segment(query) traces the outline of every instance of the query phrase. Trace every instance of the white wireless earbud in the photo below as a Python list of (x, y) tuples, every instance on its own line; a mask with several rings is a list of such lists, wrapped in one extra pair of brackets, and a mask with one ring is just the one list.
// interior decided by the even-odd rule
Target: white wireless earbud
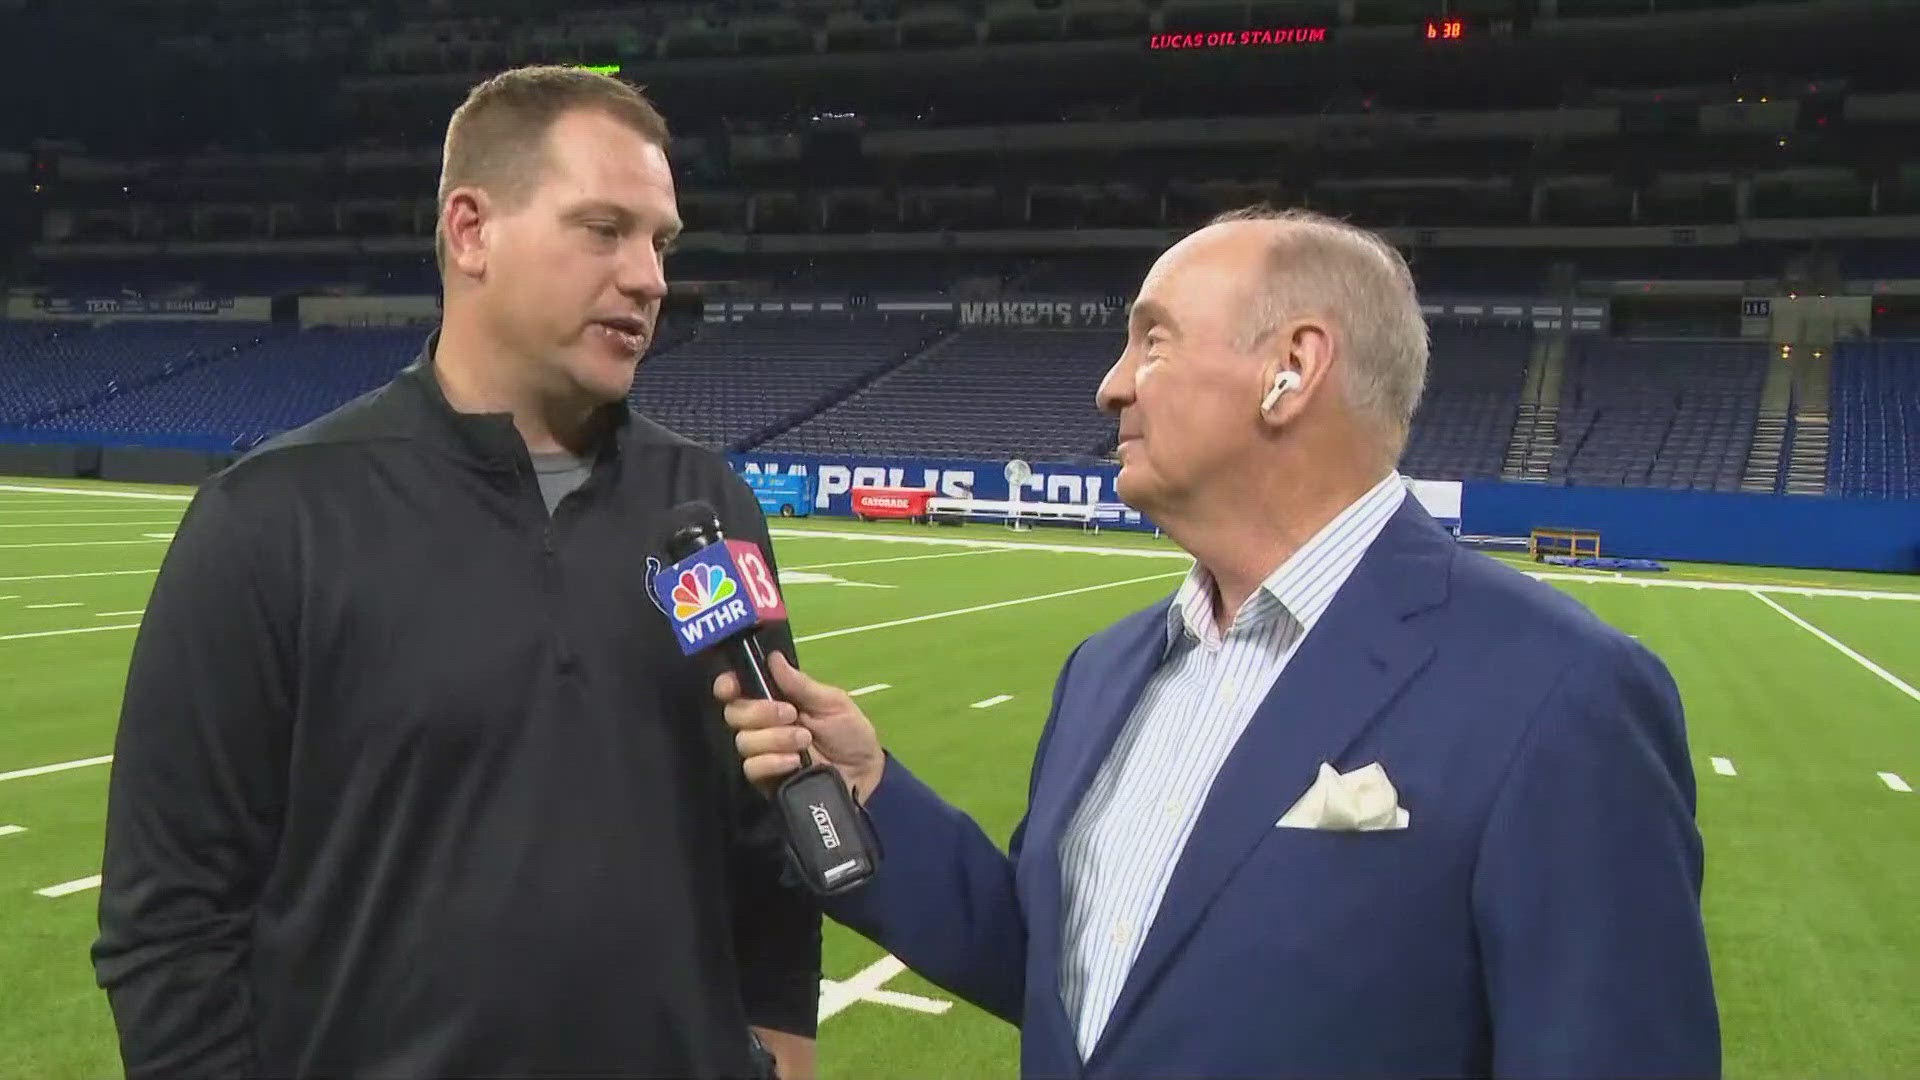
[(1297, 390), (1301, 386), (1302, 379), (1298, 372), (1290, 370), (1284, 370), (1276, 374), (1272, 387), (1263, 399), (1260, 406), (1262, 413), (1271, 410), (1285, 393)]

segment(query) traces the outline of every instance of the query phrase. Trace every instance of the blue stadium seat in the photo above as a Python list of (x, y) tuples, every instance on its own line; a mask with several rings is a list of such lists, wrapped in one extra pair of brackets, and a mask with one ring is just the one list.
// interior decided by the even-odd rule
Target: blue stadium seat
[(1700, 490), (1738, 491), (1751, 444), (1767, 367), (1767, 347), (1761, 342), (1700, 340), (1624, 340), (1577, 338), (1562, 383), (1558, 449), (1548, 474), (1560, 482), (1583, 485), (1670, 487)]
[(1834, 358), (1830, 397), (1829, 492), (1847, 496), (1882, 498), (1920, 498), (1920, 342), (1909, 341), (1841, 342)]

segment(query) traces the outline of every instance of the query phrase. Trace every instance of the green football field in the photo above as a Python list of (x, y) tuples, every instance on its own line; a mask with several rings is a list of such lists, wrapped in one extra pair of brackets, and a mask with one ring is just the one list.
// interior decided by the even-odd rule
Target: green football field
[[(1920, 674), (1920, 578), (1679, 565), (1663, 576), (1554, 575), (1553, 582), (1664, 657), (1684, 692), (1707, 851), (1706, 905), (1729, 1077), (1920, 1077), (1920, 793)], [(107, 765), (133, 630), (185, 498), (183, 490), (21, 481), (0, 486), (0, 1079), (106, 1077), (118, 1070), (110, 1017), (86, 958), (94, 927)], [(814, 674), (856, 689), (893, 751), (1003, 841), (1023, 810), (1027, 768), (1061, 660), (1082, 637), (1170, 592), (1188, 564), (1170, 545), (1144, 536), (812, 522), (780, 523), (775, 542), (803, 661)], [(1017, 1032), (898, 968), (876, 945), (829, 925), (821, 1013), (822, 1075), (844, 1079), (1014, 1076)]]

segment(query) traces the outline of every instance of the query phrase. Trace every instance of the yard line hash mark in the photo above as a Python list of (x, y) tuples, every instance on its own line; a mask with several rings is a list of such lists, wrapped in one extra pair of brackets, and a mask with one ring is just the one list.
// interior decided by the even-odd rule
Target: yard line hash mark
[(58, 898), (100, 887), (103, 879), (99, 874), (35, 890), (36, 895), (49, 898)]
[(1712, 766), (1716, 773), (1727, 776), (1733, 776), (1738, 775), (1730, 759), (1715, 756), (1711, 758)]
[(850, 696), (857, 697), (889, 689), (891, 688), (891, 684), (881, 683), (878, 683), (860, 687), (849, 692)]
[(844, 981), (821, 980), (818, 1019), (821, 1023), (859, 1001), (890, 1005), (934, 1015), (942, 1014), (951, 1009), (953, 1003), (910, 994), (883, 990), (885, 983), (906, 971), (906, 964), (889, 954)]
[(1912, 788), (1904, 779), (1895, 773), (1887, 772), (1881, 772), (1877, 775), (1889, 788), (1896, 792), (1911, 793)]
[(993, 707), (1013, 699), (1013, 695), (1001, 694), (971, 704), (969, 708), (978, 709), (984, 709)]

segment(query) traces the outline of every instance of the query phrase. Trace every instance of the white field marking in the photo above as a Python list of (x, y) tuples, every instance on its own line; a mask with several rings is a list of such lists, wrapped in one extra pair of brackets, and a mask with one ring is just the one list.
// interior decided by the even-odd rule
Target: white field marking
[(35, 890), (36, 895), (51, 898), (57, 898), (101, 887), (102, 878), (99, 874), (86, 877)]
[(60, 602), (54, 603), (30, 604), (25, 606), (27, 610), (44, 610), (77, 607), (82, 606), (81, 602)]
[(82, 759), (2, 773), (0, 773), (0, 782), (26, 778), (111, 763), (113, 759), (112, 754), (98, 757)]
[(860, 1000), (906, 1008), (934, 1015), (942, 1014), (951, 1008), (952, 1003), (914, 995), (882, 990), (884, 984), (905, 971), (905, 964), (892, 955), (887, 955), (845, 981), (821, 980), (818, 1021), (823, 1022)]
[(984, 549), (955, 552), (945, 552), (929, 554), (868, 559), (796, 566), (782, 569), (803, 570), (817, 570), (888, 563), (977, 556), (994, 553), (995, 549)]
[(943, 1015), (952, 1008), (952, 1002), (939, 1000), (908, 993), (885, 990), (873, 990), (863, 995), (861, 999), (868, 1002), (893, 1006), (931, 1015)]
[(971, 704), (969, 708), (978, 709), (984, 709), (996, 706), (1012, 699), (1014, 695), (1001, 694)]
[(891, 688), (891, 684), (881, 683), (866, 685), (850, 691), (849, 695), (855, 697), (861, 696), (889, 689)]
[(20, 599), (19, 595), (5, 595), (0, 597), (0, 601), (10, 601)]
[[(32, 639), (131, 629), (139, 629), (139, 623), (102, 626), (19, 633), (0, 635), (0, 642)], [(6, 779), (3, 775), (0, 779)]]
[(0, 837), (17, 834), (27, 830), (22, 826), (7, 824), (9, 825), (0, 825)]
[(1752, 595), (1783, 616), (1837, 650), (1914, 700), (1920, 703), (1920, 691), (1853, 649), (1780, 605), (1762, 593), (1753, 590)]
[(942, 619), (967, 614), (1020, 605), (1174, 577), (1183, 577), (1187, 572), (1183, 570), (1106, 583), (917, 616), (805, 635), (793, 639), (797, 644)]
[(44, 574), (0, 577), (0, 582), (10, 582), (118, 576), (153, 574), (158, 573), (158, 568), (147, 569)]
[(1711, 761), (1714, 771), (1720, 775), (1731, 776), (1737, 775), (1734, 767), (1730, 760), (1724, 757), (1712, 757)]
[(136, 617), (144, 615), (144, 609), (135, 609), (133, 610), (106, 612), (96, 613), (96, 617), (104, 618), (111, 617)]
[(128, 491), (108, 489), (79, 489), (47, 486), (0, 484), (0, 491), (11, 492), (64, 495), (87, 497), (139, 499), (184, 502), (190, 502), (194, 496), (186, 494)]
[(162, 525), (179, 525), (179, 519), (160, 519), (153, 520), (94, 522), (44, 522), (22, 523), (0, 523), (0, 528), (13, 528), (17, 529), (38, 528), (46, 529), (57, 528), (71, 528), (94, 527), (99, 528)]
[(1877, 775), (1889, 788), (1896, 792), (1911, 793), (1912, 787), (1902, 778), (1893, 772), (1881, 772)]
[[(939, 537), (926, 537), (835, 531), (772, 528), (769, 534), (776, 538), (828, 538), (913, 545), (957, 547), (986, 550), (1024, 550), (1068, 554), (1088, 554), (1192, 561), (1191, 555), (1176, 549), (1129, 548)], [(1868, 599), (1920, 602), (1920, 592), (1893, 592), (1810, 586), (1782, 586), (1725, 581), (1657, 580), (1600, 574), (1566, 573), (1521, 570), (1526, 576), (1544, 580), (1703, 591), (1753, 591), (1776, 595), (1832, 596)]]
[(163, 533), (143, 533), (142, 535), (150, 539), (170, 541), (174, 539), (176, 535), (173, 531)]
[(0, 497), (0, 510), (4, 510), (9, 516), (22, 516), (68, 514), (85, 515), (118, 514), (147, 514), (159, 512), (157, 508), (139, 505), (106, 507), (92, 507), (74, 506), (72, 500), (48, 500), (29, 503)]
[(104, 505), (97, 506), (72, 498), (56, 498), (42, 499), (0, 494), (0, 509), (10, 514), (49, 513), (155, 513), (155, 507), (151, 505), (136, 504)]
[(1600, 575), (1519, 571), (1527, 576), (1541, 581), (1627, 585), (1644, 588), (1686, 589), (1696, 591), (1738, 591), (1756, 594), (1845, 597), (1863, 599), (1920, 602), (1920, 592), (1895, 592), (1843, 589), (1826, 587), (1796, 587), (1733, 582), (1681, 580), (1655, 580), (1636, 578), (1617, 578)]
[(1192, 556), (1177, 549), (1132, 548), (981, 540), (949, 537), (886, 535), (844, 531), (829, 531), (770, 528), (770, 535), (775, 538), (826, 538), (915, 545), (953, 547), (982, 550), (1020, 550), (1075, 554), (1117, 555), (1192, 561)]
[(38, 549), (106, 546), (148, 545), (171, 538), (172, 533), (162, 537), (134, 540), (85, 541), (0, 544), (0, 549)]
[(895, 589), (897, 585), (852, 581), (839, 578), (833, 575), (797, 569), (781, 568), (777, 574), (781, 586), (812, 584), (825, 584), (844, 587)]

